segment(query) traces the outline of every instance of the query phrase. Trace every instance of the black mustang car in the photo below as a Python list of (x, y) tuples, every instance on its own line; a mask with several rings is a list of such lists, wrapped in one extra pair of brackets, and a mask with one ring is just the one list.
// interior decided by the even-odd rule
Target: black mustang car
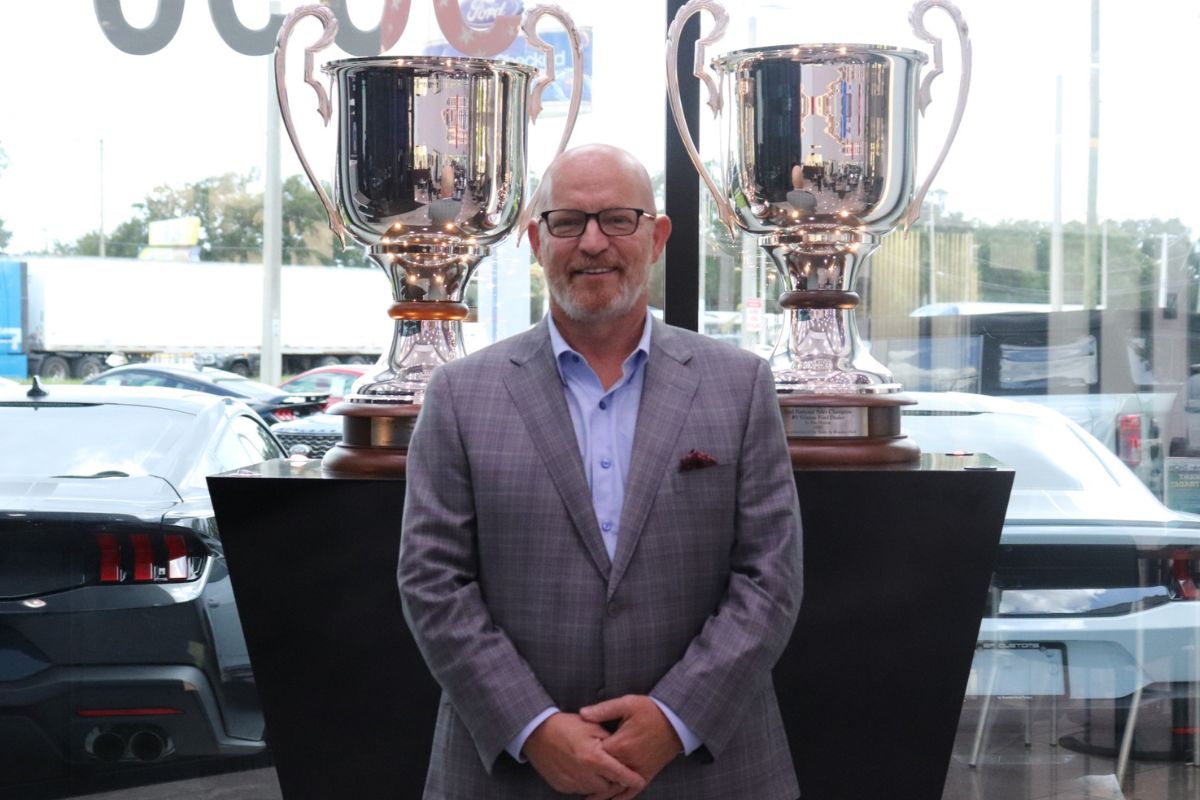
[(13, 786), (82, 765), (117, 766), (192, 756), (254, 754), (263, 751), (263, 721), (204, 476), (283, 456), (282, 448), (258, 416), (239, 400), (171, 389), (55, 385), (47, 390), (34, 386), (0, 386), (0, 787)]

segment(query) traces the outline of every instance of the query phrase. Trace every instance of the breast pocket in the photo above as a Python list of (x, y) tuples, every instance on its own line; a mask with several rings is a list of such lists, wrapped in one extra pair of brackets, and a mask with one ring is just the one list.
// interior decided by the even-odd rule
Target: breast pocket
[(673, 471), (664, 483), (669, 503), (675, 513), (685, 513), (689, 516), (722, 513), (732, 514), (735, 509), (736, 495), (737, 463), (722, 463), (713, 466), (684, 471)]

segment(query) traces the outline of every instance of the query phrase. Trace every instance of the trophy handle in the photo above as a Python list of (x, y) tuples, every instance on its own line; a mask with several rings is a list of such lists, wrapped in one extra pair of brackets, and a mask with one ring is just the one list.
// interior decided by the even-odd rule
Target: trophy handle
[(933, 65), (922, 81), (918, 96), (919, 111), (923, 115), (931, 100), (930, 88), (933, 80), (943, 72), (942, 39), (930, 34), (924, 25), (924, 16), (933, 7), (941, 8), (954, 20), (960, 45), (962, 66), (958, 89), (957, 106), (944, 144), (928, 176), (914, 194), (903, 222), (905, 231), (919, 218), (924, 197), (941, 167), (959, 129), (970, 85), (972, 57), (967, 25), (957, 7), (947, 0), (919, 0), (910, 11), (909, 20), (915, 34), (924, 41), (933, 45)]
[[(573, 20), (561, 7), (551, 5), (538, 5), (525, 14), (521, 29), (530, 47), (542, 52), (546, 58), (546, 69), (533, 83), (528, 104), (528, 117), (534, 123), (542, 108), (542, 96), (546, 88), (555, 82), (554, 47), (536, 36), (536, 23), (544, 16), (552, 16), (564, 26), (572, 51), (573, 77), (571, 95), (566, 124), (554, 157), (555, 159), (564, 152), (576, 122), (581, 103), (585, 75), (582, 38)], [(531, 218), (541, 194), (541, 183), (524, 205), (517, 222), (518, 244)]]
[(274, 60), (275, 82), (281, 116), (287, 133), (306, 175), (319, 197), (328, 215), (330, 227), (344, 248), (346, 241), (346, 230), (344, 221), (314, 173), (300, 145), (292, 119), (285, 76), (287, 43), (295, 25), (305, 16), (315, 16), (324, 27), (321, 37), (312, 45), (305, 49), (304, 81), (315, 90), (318, 100), (318, 111), (325, 124), (329, 124), (332, 112), (329, 96), (320, 82), (313, 77), (314, 55), (334, 42), (338, 27), (334, 12), (327, 7), (316, 5), (297, 7), (283, 22), (278, 34)]
[(693, 64), (693, 75), (705, 83), (708, 94), (707, 102), (715, 117), (720, 115), (723, 104), (719, 89), (712, 76), (705, 67), (705, 49), (723, 36), (728, 23), (728, 14), (716, 0), (689, 0), (676, 14), (668, 30), (667, 64), (668, 94), (672, 114), (690, 159), (715, 200), (720, 220), (729, 230), (731, 235), (735, 234), (733, 209), (728, 200), (721, 191), (702, 162), (685, 118), (679, 93), (678, 62), (679, 38), (684, 25), (690, 17), (706, 9), (713, 15), (715, 22), (714, 27), (709, 36), (699, 39), (695, 46)]

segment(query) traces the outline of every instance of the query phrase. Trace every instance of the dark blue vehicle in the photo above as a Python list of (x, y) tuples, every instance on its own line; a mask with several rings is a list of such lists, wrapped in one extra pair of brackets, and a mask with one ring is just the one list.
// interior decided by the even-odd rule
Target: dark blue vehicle
[(45, 391), (36, 386), (0, 386), (0, 692), (0, 790), (86, 766), (114, 768), (195, 756), (244, 755), (262, 753), (264, 725), (205, 477), (284, 455), (281, 446), (256, 414), (240, 401), (197, 392), (94, 386), (54, 386)]

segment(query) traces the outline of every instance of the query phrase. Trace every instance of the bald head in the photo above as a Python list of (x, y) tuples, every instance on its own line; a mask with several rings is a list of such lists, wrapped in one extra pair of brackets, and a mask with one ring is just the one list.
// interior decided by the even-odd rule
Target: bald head
[(554, 160), (543, 176), (537, 213), (558, 207), (555, 196), (554, 186), (556, 182), (573, 185), (585, 184), (591, 181), (600, 180), (624, 185), (629, 204), (653, 213), (657, 211), (649, 174), (640, 161), (625, 150), (607, 144), (588, 144), (567, 150)]

